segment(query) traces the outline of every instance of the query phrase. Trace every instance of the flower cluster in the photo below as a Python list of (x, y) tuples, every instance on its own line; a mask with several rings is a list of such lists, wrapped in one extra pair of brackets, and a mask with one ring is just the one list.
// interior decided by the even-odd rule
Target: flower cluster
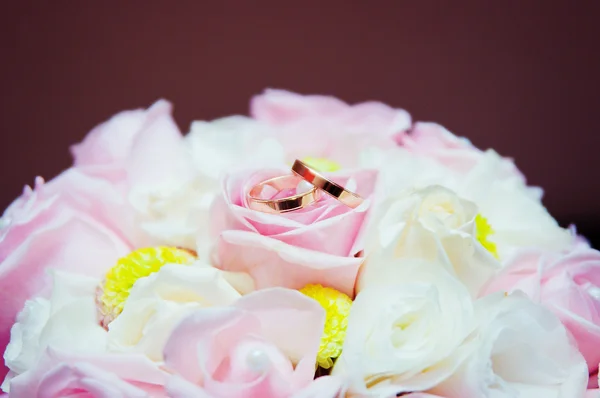
[[(0, 221), (0, 347), (4, 352), (4, 367), (0, 369), (3, 392), (10, 398), (60, 397), (285, 398), (386, 397), (437, 398), (583, 398), (600, 397), (597, 372), (600, 359), (600, 254), (572, 229), (563, 229), (542, 206), (540, 188), (530, 187), (513, 162), (491, 150), (482, 151), (437, 124), (414, 122), (406, 111), (375, 102), (350, 105), (333, 98), (270, 90), (251, 99), (251, 115), (194, 122), (188, 134), (182, 135), (171, 116), (171, 104), (161, 99), (148, 109), (123, 112), (93, 129), (82, 142), (72, 147), (73, 166), (48, 182), (39, 177), (6, 210)], [(286, 175), (297, 158), (365, 199), (354, 208), (326, 195), (299, 211), (265, 213), (248, 207), (248, 189), (273, 177)]]

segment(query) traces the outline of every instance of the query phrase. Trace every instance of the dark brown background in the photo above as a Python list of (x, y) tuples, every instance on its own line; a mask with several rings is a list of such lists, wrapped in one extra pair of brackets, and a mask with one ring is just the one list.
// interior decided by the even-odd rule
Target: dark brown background
[(600, 222), (598, 148), (600, 142), (597, 116), (600, 103), (600, 1), (547, 1), (470, 2), (432, 1), (411, 2), (398, 0), (393, 2), (295, 2), (226, 2), (193, 2), (139, 1), (99, 3), (72, 1), (3, 3), (0, 18), (2, 113), (0, 120), (2, 181), (0, 207), (5, 207), (38, 173), (49, 178), (70, 165), (68, 146), (81, 139), (88, 130), (117, 111), (148, 105), (161, 96), (175, 102), (175, 116), (184, 132), (192, 119), (208, 119), (235, 113), (246, 113), (248, 98), (266, 87), (285, 88), (304, 93), (332, 94), (350, 102), (377, 99), (409, 110), (416, 119), (438, 121), (482, 147), (494, 147), (501, 153), (515, 158), (531, 183), (546, 188), (545, 204), (562, 223), (578, 222), (582, 231), (595, 238)]

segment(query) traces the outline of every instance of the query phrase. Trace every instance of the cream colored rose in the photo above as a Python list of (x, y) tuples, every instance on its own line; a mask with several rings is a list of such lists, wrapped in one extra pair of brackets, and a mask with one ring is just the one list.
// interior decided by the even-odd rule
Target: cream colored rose
[(69, 273), (53, 271), (52, 275), (54, 287), (50, 299), (38, 298), (27, 301), (11, 330), (11, 339), (4, 354), (5, 362), (10, 371), (2, 386), (3, 390), (8, 391), (10, 379), (33, 367), (47, 347), (85, 354), (93, 354), (105, 351), (106, 347), (106, 331), (97, 323), (94, 296), (98, 282), (95, 278), (91, 278)]
[(108, 327), (108, 347), (110, 351), (143, 353), (155, 361), (161, 361), (164, 344), (177, 323), (192, 311), (205, 307), (230, 305), (242, 295), (223, 277), (224, 273), (215, 268), (197, 263), (193, 265), (166, 264), (157, 272), (137, 281), (131, 291), (122, 312)]
[[(477, 207), (474, 203), (459, 197), (453, 192), (440, 186), (434, 185), (419, 190), (409, 191), (390, 198), (379, 206), (379, 211), (372, 221), (367, 236), (369, 240), (366, 254), (383, 252), (392, 259), (419, 258), (429, 261), (435, 261), (465, 284), (472, 295), (476, 296), (481, 287), (496, 271), (501, 265), (496, 259), (493, 245), (482, 232), (484, 226)], [(366, 260), (357, 284), (357, 291), (368, 288), (373, 278), (378, 278), (383, 268), (399, 266), (402, 262), (394, 261), (386, 262)]]
[(337, 360), (333, 373), (344, 377), (351, 382), (350, 391), (358, 395), (389, 396), (404, 392), (427, 390), (452, 375), (469, 353), (471, 348), (469, 337), (474, 327), (472, 299), (467, 289), (438, 263), (421, 260), (399, 259), (379, 256), (368, 261), (386, 263), (384, 267), (377, 266), (378, 272), (355, 299), (349, 316), (347, 333), (341, 357)]
[(469, 167), (459, 170), (454, 169), (426, 154), (412, 153), (404, 148), (391, 148), (387, 150), (371, 150), (363, 154), (365, 166), (380, 169), (381, 193), (389, 197), (397, 197), (407, 190), (420, 190), (432, 185), (440, 185), (455, 192), (458, 196), (476, 204), (479, 212), (488, 222), (495, 232), (491, 238), (496, 245), (498, 256), (501, 262), (508, 258), (517, 248), (532, 247), (554, 251), (561, 250), (569, 246), (573, 240), (568, 230), (561, 228), (541, 203), (542, 189), (527, 186), (522, 176), (508, 171), (509, 163), (492, 150), (482, 152), (469, 163)]
[(237, 289), (244, 292), (252, 290), (251, 282), (246, 275), (227, 273), (199, 262), (192, 265), (166, 264), (158, 272), (138, 280), (132, 289), (121, 314), (110, 324), (107, 331), (98, 323), (96, 305), (96, 290), (101, 280), (68, 273), (53, 271), (53, 288), (49, 299), (37, 298), (27, 302), (12, 329), (11, 340), (4, 355), (6, 363), (11, 371), (1, 387), (8, 392), (11, 379), (32, 369), (47, 349), (56, 350), (77, 356), (122, 354), (143, 355), (156, 363), (149, 362), (149, 369), (161, 362), (165, 342), (175, 325), (189, 312), (199, 308), (231, 304), (241, 296)]
[(476, 304), (476, 317), (477, 321), (475, 349), (452, 376), (428, 392), (451, 398), (475, 397), (564, 398), (578, 398), (584, 396), (588, 380), (588, 369), (585, 360), (574, 344), (566, 329), (552, 312), (528, 299), (524, 294), (518, 293), (508, 295), (498, 293), (479, 299)]

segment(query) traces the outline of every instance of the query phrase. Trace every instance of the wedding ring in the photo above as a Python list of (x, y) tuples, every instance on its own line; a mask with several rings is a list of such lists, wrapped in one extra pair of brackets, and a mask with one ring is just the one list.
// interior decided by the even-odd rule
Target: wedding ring
[(275, 199), (267, 199), (261, 198), (261, 195), (268, 186), (279, 192), (285, 190), (296, 189), (300, 183), (305, 181), (294, 174), (272, 178), (264, 181), (254, 186), (247, 195), (248, 207), (252, 209), (267, 213), (283, 213), (301, 209), (315, 203), (319, 198), (319, 192), (313, 185), (308, 191), (291, 196)]
[(319, 189), (351, 208), (357, 208), (364, 200), (357, 194), (350, 191), (330, 180), (329, 180), (315, 170), (299, 160), (296, 159), (292, 167), (292, 171), (299, 176)]

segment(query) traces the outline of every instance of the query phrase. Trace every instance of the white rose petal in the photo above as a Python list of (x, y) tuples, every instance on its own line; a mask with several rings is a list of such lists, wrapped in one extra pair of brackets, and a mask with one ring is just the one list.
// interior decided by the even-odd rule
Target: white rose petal
[(227, 281), (222, 271), (212, 267), (198, 264), (190, 265), (167, 264), (154, 274), (138, 280), (133, 287), (121, 314), (109, 324), (108, 339), (110, 350), (120, 352), (142, 352), (154, 361), (161, 361), (164, 344), (173, 329), (180, 320), (192, 311), (204, 307), (230, 305), (241, 296)]
[(477, 347), (453, 376), (430, 391), (451, 398), (456, 398), (468, 396), (536, 398), (569, 398), (582, 397), (586, 389), (588, 376), (587, 365), (582, 356), (571, 342), (566, 330), (560, 322), (550, 311), (532, 302), (523, 295), (515, 294), (509, 296), (499, 293), (480, 299), (476, 305), (478, 316), (478, 337)]
[(244, 116), (231, 116), (210, 122), (196, 121), (192, 123), (190, 132), (185, 138), (195, 166), (198, 172), (216, 183), (227, 173), (243, 167), (250, 166), (254, 168), (261, 167), (277, 167), (285, 164), (284, 148), (274, 137), (270, 127), (260, 122)]
[(484, 216), (488, 219), (494, 230), (493, 240), (497, 243), (499, 253), (502, 260), (508, 257), (519, 247), (535, 247), (555, 251), (562, 250), (569, 246), (573, 240), (569, 231), (560, 227), (557, 222), (548, 212), (540, 201), (541, 194), (538, 189), (525, 186), (521, 180), (516, 178), (498, 178), (502, 171), (502, 158), (492, 150), (486, 152), (482, 160), (466, 177), (457, 189), (458, 193), (466, 198), (475, 202)]
[(48, 347), (67, 350), (71, 352), (92, 353), (103, 352), (106, 348), (106, 332), (98, 323), (96, 317), (96, 308), (94, 298), (95, 290), (99, 282), (97, 279), (53, 270), (53, 290), (50, 299), (37, 298), (26, 302), (25, 307), (17, 317), (17, 321), (11, 330), (11, 338), (4, 355), (6, 365), (11, 370), (2, 387), (7, 392), (10, 378), (26, 371), (34, 365), (43, 351)]
[(27, 301), (22, 311), (18, 314), (16, 322), (11, 329), (11, 337), (4, 353), (4, 358), (5, 364), (11, 371), (2, 384), (2, 390), (8, 391), (10, 379), (15, 375), (24, 372), (35, 364), (39, 350), (39, 337), (48, 319), (50, 312), (50, 302), (42, 298)]

